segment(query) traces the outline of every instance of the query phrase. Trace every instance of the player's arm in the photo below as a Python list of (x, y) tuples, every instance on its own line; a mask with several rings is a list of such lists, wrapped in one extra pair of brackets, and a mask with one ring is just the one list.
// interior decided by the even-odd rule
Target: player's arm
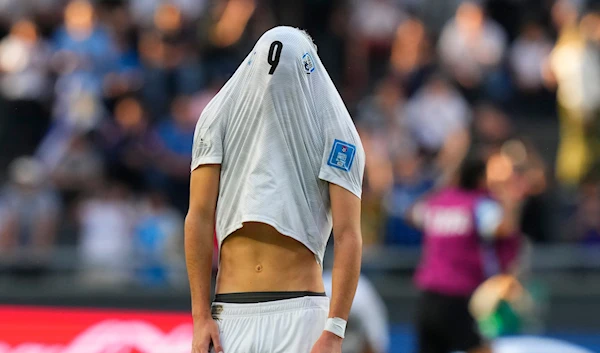
[(334, 256), (332, 275), (332, 285), (329, 315), (325, 329), (319, 340), (313, 346), (312, 353), (341, 353), (341, 343), (357, 286), (359, 276), (362, 251), (362, 237), (360, 228), (362, 183), (365, 163), (365, 154), (359, 139), (353, 136), (341, 136), (351, 143), (335, 138), (331, 138), (326, 145), (323, 157), (323, 162), (319, 175), (320, 179), (329, 182), (329, 190), (333, 222)]
[(329, 317), (347, 320), (349, 315), (360, 275), (362, 248), (362, 238), (360, 225), (361, 213), (361, 200), (351, 192), (335, 184), (329, 186), (333, 221), (334, 255), (332, 278), (332, 290)]
[[(330, 181), (329, 187), (333, 221), (334, 245), (334, 260), (332, 274), (332, 286), (330, 308), (327, 323), (322, 335), (312, 348), (311, 353), (341, 353), (342, 343), (346, 325), (359, 279), (362, 248), (362, 238), (360, 228), (360, 215), (361, 205), (360, 198), (354, 193)], [(344, 179), (336, 179), (340, 184), (344, 185)], [(330, 175), (330, 179), (335, 180), (335, 176)]]
[(185, 220), (185, 250), (186, 262), (190, 285), (192, 304), (192, 313), (194, 317), (211, 317), (209, 303), (212, 269), (213, 237), (214, 233), (216, 205), (218, 194), (218, 188), (220, 176), (220, 165), (203, 165), (192, 172), (190, 184), (190, 199), (189, 210)]
[(215, 348), (215, 352), (221, 353), (217, 323), (212, 319), (210, 307), (211, 282), (215, 220), (223, 152), (222, 143), (222, 130), (214, 112), (205, 109), (196, 127), (192, 155), (189, 210), (185, 220), (185, 254), (191, 294), (194, 329), (192, 347), (192, 353), (208, 353), (211, 343)]
[(191, 172), (190, 191), (190, 201), (189, 210), (185, 220), (185, 255), (190, 287), (192, 304), (192, 312), (194, 323), (194, 332), (193, 353), (207, 353), (211, 343), (215, 345), (216, 351), (220, 353), (220, 345), (218, 341), (218, 330), (211, 316), (210, 303), (213, 245), (213, 238), (215, 226), (215, 217), (219, 186), (220, 174), (220, 165), (203, 165)]

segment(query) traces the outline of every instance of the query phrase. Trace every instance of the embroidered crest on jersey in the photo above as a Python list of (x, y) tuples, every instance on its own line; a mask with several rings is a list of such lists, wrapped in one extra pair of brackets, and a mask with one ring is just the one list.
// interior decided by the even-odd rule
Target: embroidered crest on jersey
[(349, 171), (352, 165), (356, 151), (356, 147), (354, 145), (335, 139), (327, 164), (332, 167), (340, 169), (345, 171)]
[(314, 60), (310, 54), (310, 53), (306, 52), (302, 57), (302, 62), (304, 69), (308, 75), (309, 74), (311, 73), (315, 70), (314, 61)]

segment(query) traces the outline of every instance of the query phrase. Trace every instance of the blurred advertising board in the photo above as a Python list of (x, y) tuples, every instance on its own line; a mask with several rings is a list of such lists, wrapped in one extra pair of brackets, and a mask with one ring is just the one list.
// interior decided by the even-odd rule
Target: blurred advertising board
[(6, 306), (0, 306), (0, 353), (164, 353), (190, 353), (193, 327), (190, 314), (185, 313), (177, 313), (117, 310)]

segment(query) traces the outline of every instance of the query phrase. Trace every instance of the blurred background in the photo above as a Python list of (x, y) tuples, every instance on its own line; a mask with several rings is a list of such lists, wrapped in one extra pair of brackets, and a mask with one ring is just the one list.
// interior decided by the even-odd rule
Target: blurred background
[(527, 244), (522, 251), (519, 274), (533, 301), (517, 330), (507, 330), (502, 315), (486, 328), (492, 339), (505, 332), (553, 337), (600, 351), (600, 2), (580, 0), (493, 0), (473, 2), (454, 0), (74, 0), (0, 0), (0, 304), (186, 311), (190, 307), (183, 253), (183, 218), (187, 209), (189, 172), (194, 126), (201, 112), (266, 30), (283, 24), (307, 29), (318, 46), (320, 57), (339, 90), (361, 134), (367, 157), (363, 202), (364, 276), (386, 307), (381, 314), (389, 325), (384, 349), (390, 352), (414, 351), (414, 306), (417, 292), (411, 279), (420, 255), (421, 234), (406, 221), (403, 214), (424, 194), (451, 179), (470, 146), (505, 159), (488, 168), (490, 180), (504, 180), (519, 171), (527, 190), (521, 226)]

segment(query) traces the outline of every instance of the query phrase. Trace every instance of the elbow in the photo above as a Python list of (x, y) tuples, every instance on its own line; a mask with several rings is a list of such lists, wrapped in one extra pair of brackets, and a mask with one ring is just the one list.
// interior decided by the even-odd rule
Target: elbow
[(186, 227), (191, 225), (208, 224), (215, 224), (215, 210), (203, 209), (205, 210), (189, 210), (185, 218), (184, 222)]
[(360, 230), (346, 230), (338, 233), (334, 233), (334, 240), (335, 244), (342, 245), (349, 247), (355, 248), (362, 249), (363, 242), (362, 235)]

